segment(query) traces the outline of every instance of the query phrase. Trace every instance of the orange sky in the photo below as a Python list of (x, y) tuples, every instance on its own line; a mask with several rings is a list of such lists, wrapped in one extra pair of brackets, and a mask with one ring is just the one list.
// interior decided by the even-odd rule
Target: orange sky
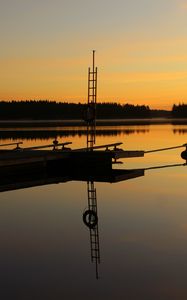
[(0, 100), (46, 99), (60, 101), (87, 102), (87, 69), (92, 63), (92, 49), (96, 49), (96, 60), (98, 68), (98, 101), (116, 101), (121, 103), (144, 104), (154, 108), (170, 109), (174, 103), (182, 102), (187, 103), (187, 1), (177, 0), (154, 1), (150, 0), (134, 0), (130, 3), (126, 0), (118, 0), (114, 2), (107, 0), (91, 2), (80, 0), (79, 5), (72, 1), (43, 1), (29, 3), (22, 0), (11, 0), (2, 4), (0, 15), (1, 46), (0, 63)]

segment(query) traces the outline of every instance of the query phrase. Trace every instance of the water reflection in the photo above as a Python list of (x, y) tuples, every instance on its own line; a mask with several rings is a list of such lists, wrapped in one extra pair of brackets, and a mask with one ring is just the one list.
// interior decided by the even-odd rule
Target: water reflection
[(100, 255), (99, 234), (98, 222), (97, 203), (97, 198), (96, 189), (93, 181), (88, 181), (87, 184), (88, 207), (84, 212), (83, 215), (83, 221), (85, 225), (89, 228), (90, 241), (91, 259), (92, 263), (95, 263), (95, 265), (96, 279), (100, 279), (99, 278), (98, 264), (100, 264)]
[(187, 134), (187, 128), (176, 128), (178, 129), (173, 129), (173, 133), (176, 134), (182, 135)]
[(83, 171), (75, 172), (63, 172), (62, 169), (49, 170), (43, 169), (45, 168), (38, 169), (38, 172), (31, 172), (31, 170), (23, 169), (17, 170), (13, 173), (7, 173), (1, 174), (0, 179), (0, 192), (21, 189), (38, 186), (60, 183), (64, 183), (70, 181), (81, 181), (86, 182), (87, 186), (87, 201), (88, 205), (82, 216), (84, 224), (85, 224), (89, 231), (89, 235), (91, 260), (95, 265), (95, 275), (97, 280), (99, 277), (99, 266), (101, 257), (100, 252), (99, 225), (98, 211), (97, 202), (97, 194), (96, 189), (95, 182), (106, 182), (113, 183), (127, 180), (132, 179), (143, 176), (147, 173), (148, 170), (153, 169), (184, 166), (187, 164), (168, 164), (170, 165), (158, 166), (153, 166), (148, 168), (138, 169), (113, 169), (110, 171), (101, 169), (96, 171), (87, 173)]
[[(45, 140), (58, 137), (59, 138), (69, 137), (73, 137), (80, 136), (78, 137), (86, 136), (87, 132), (86, 133), (86, 128), (76, 128), (78, 129), (73, 128), (57, 129), (51, 128), (53, 129), (47, 128), (39, 129), (22, 129), (16, 128), (18, 129), (8, 129), (1, 131), (0, 132), (0, 139), (3, 140), (7, 139), (16, 140), (22, 139), (29, 140)], [(97, 136), (101, 137), (106, 136), (114, 137), (122, 135), (127, 135), (125, 136), (136, 134), (144, 134), (149, 133), (149, 129), (147, 128), (105, 128), (101, 128), (96, 130), (96, 132)]]
[(55, 169), (51, 168), (48, 170), (45, 168), (41, 167), (33, 170), (29, 168), (18, 168), (10, 172), (10, 170), (0, 173), (0, 192), (2, 192), (20, 189), (39, 186), (52, 184), (63, 183), (70, 181), (100, 182), (113, 183), (135, 178), (140, 176), (144, 176), (144, 169), (109, 169), (105, 170), (101, 169), (97, 169), (92, 171), (84, 170), (80, 170), (76, 171), (66, 170), (64, 173), (61, 168), (57, 169), (55, 165)]
[(87, 197), (88, 205), (87, 209), (83, 212), (83, 221), (89, 230), (90, 244), (91, 260), (95, 265), (95, 275), (97, 280), (99, 277), (99, 272), (98, 265), (100, 262), (99, 229), (98, 224), (97, 197), (96, 192), (95, 181), (100, 182), (108, 182), (112, 183), (121, 181), (141, 176), (144, 176), (144, 170), (112, 170), (114, 169), (109, 170), (97, 169), (88, 173), (86, 170), (78, 171), (75, 170), (63, 172), (61, 168), (57, 169), (50, 168), (50, 170), (45, 168), (38, 168), (37, 172), (29, 167), (27, 168), (15, 168), (13, 172), (5, 171), (0, 173), (0, 192), (10, 191), (15, 190), (28, 188), (33, 187), (66, 182), (71, 181), (83, 181), (87, 182)]
[[(33, 175), (25, 174), (20, 181), (17, 175), (9, 175), (10, 180), (1, 176), (0, 183), (10, 189), (10, 185), (18, 191), (0, 193), (1, 260), (1, 292), (3, 299), (23, 298), (42, 299), (121, 299), (125, 298), (134, 300), (141, 299), (147, 300), (154, 299), (174, 300), (187, 298), (186, 280), (187, 274), (186, 254), (187, 250), (187, 225), (186, 221), (187, 209), (186, 196), (187, 192), (186, 177), (186, 168), (178, 167), (149, 171), (145, 167), (178, 163), (182, 162), (180, 155), (181, 150), (177, 149), (171, 151), (154, 153), (143, 158), (126, 159), (124, 165), (117, 166), (119, 168), (144, 170), (144, 176), (138, 176), (133, 180), (124, 180), (128, 173), (118, 171), (112, 174), (82, 175), (83, 181), (78, 181), (79, 175), (74, 174), (74, 181), (66, 174), (57, 174), (43, 171), (39, 169)], [(98, 137), (97, 144), (107, 144), (113, 142), (123, 142), (126, 150), (130, 149), (145, 150), (161, 148), (185, 144), (184, 134), (173, 134), (173, 128), (185, 128), (185, 126), (175, 126), (171, 125), (156, 125), (146, 126), (150, 133), (134, 134), (112, 138), (111, 136)], [(95, 262), (91, 262), (91, 252), (89, 236), (89, 229), (83, 222), (84, 206), (88, 208), (87, 189), (87, 180), (93, 180), (97, 195), (97, 208), (100, 252), (100, 264), (98, 264), (98, 274), (99, 280), (95, 280)], [(66, 141), (73, 141), (73, 148), (85, 147), (85, 136), (79, 139), (78, 135)], [(23, 140), (26, 147), (40, 144), (39, 140), (30, 142)], [(103, 179), (114, 182), (118, 184), (100, 183)], [(145, 126), (138, 127), (128, 126), (127, 129), (141, 129)], [(117, 181), (121, 177), (121, 182)], [(28, 189), (23, 188), (32, 186)]]

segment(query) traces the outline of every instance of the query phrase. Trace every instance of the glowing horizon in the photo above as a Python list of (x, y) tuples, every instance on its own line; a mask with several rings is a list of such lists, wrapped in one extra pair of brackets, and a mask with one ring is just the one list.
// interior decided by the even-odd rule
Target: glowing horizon
[(92, 48), (96, 49), (96, 64), (98, 68), (98, 102), (109, 102), (128, 103), (136, 105), (147, 105), (151, 108), (170, 110), (174, 104), (187, 103), (187, 1), (177, 0), (154, 1), (150, 0), (134, 0), (130, 3), (126, 0), (118, 0), (114, 2), (105, 0), (92, 2), (81, 0), (77, 3), (71, 0), (56, 1), (41, 0), (36, 3), (19, 0), (9, 0), (1, 4), (0, 16), (1, 46), (0, 64), (1, 62), (0, 77), (1, 86), (0, 93), (0, 100), (14, 100), (45, 99), (59, 101), (79, 102), (83, 103), (87, 101), (87, 70), (92, 62)]

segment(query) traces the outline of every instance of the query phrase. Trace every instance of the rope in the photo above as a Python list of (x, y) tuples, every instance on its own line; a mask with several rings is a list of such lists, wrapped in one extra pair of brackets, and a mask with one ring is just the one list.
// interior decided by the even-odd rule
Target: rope
[(184, 164), (178, 164), (166, 165), (153, 167), (149, 167), (144, 169), (145, 170), (150, 170), (164, 168), (172, 167), (183, 166), (187, 166), (187, 163), (182, 163)]
[(158, 149), (146, 151), (143, 152), (146, 153), (150, 153), (155, 152), (168, 150), (180, 148), (185, 147), (187, 147), (187, 144), (183, 144), (183, 145), (171, 147)]

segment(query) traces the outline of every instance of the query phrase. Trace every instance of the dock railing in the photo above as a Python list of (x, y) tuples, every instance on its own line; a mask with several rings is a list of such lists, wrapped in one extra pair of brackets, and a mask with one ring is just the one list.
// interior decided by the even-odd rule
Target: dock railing
[(58, 150), (60, 146), (62, 148), (59, 150), (70, 150), (72, 149), (68, 148), (65, 147), (73, 143), (71, 142), (69, 142), (59, 143), (55, 141), (52, 144), (36, 146), (28, 147), (22, 147), (21, 149), (20, 145), (24, 143), (22, 142), (18, 142), (10, 143), (0, 144), (0, 147), (5, 147), (12, 146), (16, 145), (16, 147), (12, 149), (9, 149), (9, 151), (13, 151), (18, 150), (20, 151), (35, 150), (43, 149), (52, 148), (52, 150)]
[(107, 144), (103, 145), (95, 146), (88, 148), (82, 148), (71, 150), (75, 152), (76, 151), (88, 151), (92, 150), (91, 151), (93, 150), (102, 149), (104, 148), (105, 151), (109, 151), (114, 150), (112, 151), (123, 150), (116, 147), (119, 146), (123, 144), (122, 142), (118, 142), (118, 143)]
[(20, 149), (19, 145), (24, 143), (22, 142), (13, 142), (15, 143), (10, 143), (0, 144), (0, 147), (3, 147), (16, 145), (16, 149)]
[[(66, 142), (62, 143), (56, 143), (45, 145), (37, 146), (22, 148), (21, 150), (25, 151), (27, 150), (31, 150), (44, 149), (52, 147), (54, 148), (51, 150), (58, 150), (58, 147), (61, 146), (62, 146), (60, 150), (65, 150), (67, 145), (69, 145), (73, 143), (71, 142)], [(70, 148), (66, 148), (69, 150), (70, 150)]]

